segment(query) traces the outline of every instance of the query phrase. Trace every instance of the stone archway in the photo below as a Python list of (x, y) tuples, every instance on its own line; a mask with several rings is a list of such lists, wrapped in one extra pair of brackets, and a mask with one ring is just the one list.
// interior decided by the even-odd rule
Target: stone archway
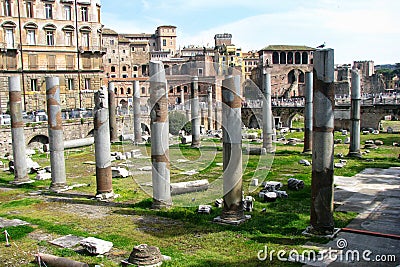
[(48, 136), (44, 135), (37, 135), (35, 136), (29, 140), (28, 145), (29, 148), (43, 148), (43, 144), (44, 145), (49, 143), (49, 139)]

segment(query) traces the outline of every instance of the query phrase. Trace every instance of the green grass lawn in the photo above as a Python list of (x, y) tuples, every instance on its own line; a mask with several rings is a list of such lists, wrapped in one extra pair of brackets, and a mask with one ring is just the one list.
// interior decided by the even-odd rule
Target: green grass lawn
[[(279, 143), (273, 156), (253, 156), (243, 155), (243, 183), (246, 196), (251, 193), (256, 199), (251, 220), (237, 227), (219, 225), (212, 222), (213, 218), (221, 214), (221, 209), (213, 208), (211, 214), (197, 214), (196, 206), (184, 199), (177, 199), (174, 207), (168, 210), (151, 210), (151, 188), (141, 185), (151, 180), (151, 172), (140, 171), (139, 168), (152, 165), (148, 158), (131, 159), (126, 163), (133, 173), (132, 177), (122, 179), (113, 179), (113, 189), (120, 197), (111, 202), (101, 202), (91, 199), (96, 192), (95, 166), (83, 162), (94, 161), (93, 147), (70, 150), (66, 152), (66, 163), (67, 181), (68, 185), (81, 184), (87, 185), (58, 195), (47, 192), (50, 181), (36, 181), (32, 184), (17, 187), (9, 184), (14, 177), (6, 171), (0, 173), (0, 217), (26, 220), (31, 225), (6, 228), (12, 238), (12, 247), (3, 247), (5, 240), (4, 235), (0, 235), (0, 266), (38, 266), (32, 262), (34, 254), (38, 251), (66, 257), (89, 263), (91, 267), (98, 263), (107, 266), (120, 266), (120, 260), (128, 257), (133, 246), (144, 243), (158, 246), (164, 254), (172, 257), (172, 261), (165, 262), (163, 266), (301, 266), (297, 264), (277, 261), (276, 256), (273, 261), (260, 262), (256, 254), (267, 246), (269, 250), (302, 250), (301, 246), (307, 242), (328, 242), (324, 239), (302, 236), (302, 231), (309, 225), (311, 181), (311, 166), (307, 167), (297, 163), (301, 159), (311, 160), (311, 156), (302, 154), (303, 145), (290, 146)], [(208, 179), (211, 184), (218, 184), (222, 177), (222, 145), (218, 139), (203, 140), (201, 149), (193, 149), (186, 145), (170, 145), (171, 181), (176, 182), (204, 179)], [(362, 145), (366, 139), (378, 139), (383, 141), (384, 145), (364, 155), (362, 159), (346, 158), (348, 162), (344, 169), (335, 169), (335, 175), (352, 176), (366, 168), (386, 168), (400, 165), (400, 148), (391, 146), (393, 142), (400, 142), (400, 136), (396, 134), (361, 135)], [(50, 244), (50, 240), (68, 234), (86, 237), (92, 236), (113, 242), (114, 246), (111, 252), (103, 257), (95, 257), (67, 248), (60, 248)], [(258, 198), (258, 190), (254, 191), (248, 185), (253, 177), (283, 182), (285, 191), (288, 178), (294, 177), (305, 181), (305, 189), (298, 191), (288, 191), (289, 198), (270, 203), (261, 202)], [(353, 213), (334, 212), (335, 227), (343, 227), (357, 215)], [(112, 151), (128, 151), (139, 148), (144, 156), (149, 155), (150, 146), (133, 146), (126, 143), (113, 145)], [(212, 204), (215, 199), (213, 193), (205, 192), (197, 196), (205, 204)], [(48, 155), (34, 155), (34, 159), (42, 166), (50, 165)], [(341, 153), (345, 156), (348, 152), (348, 145), (339, 144), (335, 146), (335, 154)], [(303, 138), (303, 132), (287, 133), (286, 138), (294, 137)], [(181, 173), (190, 170), (197, 170), (197, 174), (189, 175)], [(244, 142), (243, 146), (258, 146), (262, 144)], [(340, 133), (335, 133), (335, 139), (345, 139)], [(39, 190), (43, 190), (43, 195), (32, 195)], [(374, 159), (372, 163), (366, 159)]]

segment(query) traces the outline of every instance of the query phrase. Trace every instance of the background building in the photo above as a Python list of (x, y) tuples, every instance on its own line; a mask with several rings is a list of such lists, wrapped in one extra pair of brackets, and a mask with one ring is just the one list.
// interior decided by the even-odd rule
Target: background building
[(262, 75), (263, 69), (271, 73), (271, 81), (272, 97), (278, 97), (289, 98), (291, 97), (304, 96), (305, 82), (305, 72), (313, 72), (313, 56), (314, 48), (305, 46), (283, 45), (269, 45), (259, 51), (259, 67), (252, 70), (252, 80), (261, 88)]
[(82, 108), (90, 108), (94, 107), (93, 98), (93, 90), (100, 87), (102, 76), (102, 57), (104, 53), (101, 40), (101, 6), (99, 0), (81, 0), (25, 1), (3, 0), (0, 9), (0, 102), (1, 112), (6, 112), (8, 100), (8, 76), (19, 75), (21, 79), (23, 98), (23, 107), (25, 111), (45, 109), (46, 105), (45, 76), (58, 76), (60, 80), (60, 91), (61, 105), (63, 109)]

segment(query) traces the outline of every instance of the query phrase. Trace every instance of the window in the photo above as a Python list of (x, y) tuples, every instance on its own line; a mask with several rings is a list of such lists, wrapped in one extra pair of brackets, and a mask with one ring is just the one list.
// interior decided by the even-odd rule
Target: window
[(198, 68), (198, 76), (203, 76), (203, 69), (202, 68)]
[(54, 55), (47, 55), (47, 60), (48, 66), (47, 64), (48, 69), (54, 69), (52, 70), (56, 69), (56, 56)]
[(114, 40), (110, 40), (110, 45), (114, 45)]
[(66, 20), (72, 20), (72, 17), (71, 6), (68, 5), (64, 6), (65, 21)]
[(68, 78), (67, 81), (67, 89), (69, 90), (73, 90), (74, 88), (74, 79), (70, 78)]
[(166, 39), (163, 39), (163, 46), (166, 46)]
[(108, 63), (111, 63), (111, 59), (112, 58), (108, 59)]
[(72, 46), (72, 32), (66, 31), (65, 34), (65, 46)]
[(49, 46), (54, 46), (55, 44), (54, 35), (54, 31), (51, 30), (47, 30), (46, 33), (46, 44)]
[(85, 78), (84, 83), (84, 89), (86, 90), (90, 90), (90, 85), (91, 79), (89, 78)]
[(136, 66), (134, 66), (133, 69), (133, 71), (138, 71), (138, 67)]
[(127, 71), (127, 67), (125, 66), (123, 66), (122, 69), (122, 71), (126, 72)]
[(87, 32), (83, 32), (82, 35), (82, 46), (86, 48), (89, 48), (89, 42), (90, 44), (89, 40), (90, 42), (89, 37), (89, 33)]
[(121, 61), (124, 61), (124, 58), (121, 58)]
[(127, 90), (127, 94), (131, 94), (131, 88), (128, 87)]
[(46, 19), (52, 19), (53, 17), (53, 8), (52, 4), (47, 3), (46, 5), (45, 3), (45, 13)]
[(14, 34), (13, 29), (11, 29), (7, 28), (6, 31), (6, 40), (7, 48), (14, 48)]
[(143, 95), (144, 95), (146, 91), (145, 87), (142, 87), (141, 90)]
[(115, 50), (112, 50), (112, 53), (115, 54)]
[(67, 55), (65, 56), (66, 60), (66, 69), (73, 70), (74, 68), (74, 56), (72, 55)]
[(31, 79), (30, 85), (31, 87), (31, 91), (38, 91), (38, 87), (37, 86), (38, 82), (37, 84), (37, 79)]
[(114, 90), (114, 94), (117, 94), (118, 93), (118, 89), (116, 87)]
[(115, 72), (116, 70), (115, 66), (111, 66), (111, 72)]
[(28, 57), (28, 63), (29, 69), (37, 69), (38, 67), (38, 55), (34, 54), (29, 54)]
[(82, 7), (81, 8), (81, 13), (82, 21), (88, 21), (88, 7), (84, 6)]
[(4, 15), (7, 16), (12, 16), (11, 7), (11, 1), (9, 0), (5, 0), (4, 3)]
[(32, 18), (34, 17), (33, 12), (33, 3), (29, 1), (27, 1), (26, 4), (26, 15), (28, 18)]
[(123, 74), (122, 77), (123, 78), (128, 78), (128, 75), (127, 74)]
[(36, 44), (35, 31), (35, 30), (30, 29), (28, 30), (27, 31), (27, 44), (30, 45), (34, 45)]
[(135, 51), (135, 47), (132, 47), (131, 51), (132, 50), (133, 53)]
[(123, 95), (124, 93), (124, 89), (122, 88), (120, 88), (120, 94)]
[(126, 50), (122, 50), (122, 53), (125, 54), (126, 52)]

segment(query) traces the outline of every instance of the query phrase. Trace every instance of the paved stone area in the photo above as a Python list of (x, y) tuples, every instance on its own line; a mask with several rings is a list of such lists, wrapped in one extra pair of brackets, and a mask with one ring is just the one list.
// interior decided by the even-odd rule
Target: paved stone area
[[(337, 211), (353, 211), (359, 214), (346, 228), (372, 232), (376, 233), (373, 235), (361, 234), (341, 231), (336, 238), (325, 244), (317, 246), (319, 250), (331, 251), (331, 257), (327, 254), (322, 260), (310, 262), (306, 266), (327, 266), (331, 267), (340, 266), (391, 266), (396, 267), (400, 266), (400, 168), (396, 167), (386, 169), (368, 168), (353, 177), (344, 177), (336, 176), (334, 181), (335, 185), (335, 204)], [(393, 235), (392, 238), (385, 237), (384, 234)]]

